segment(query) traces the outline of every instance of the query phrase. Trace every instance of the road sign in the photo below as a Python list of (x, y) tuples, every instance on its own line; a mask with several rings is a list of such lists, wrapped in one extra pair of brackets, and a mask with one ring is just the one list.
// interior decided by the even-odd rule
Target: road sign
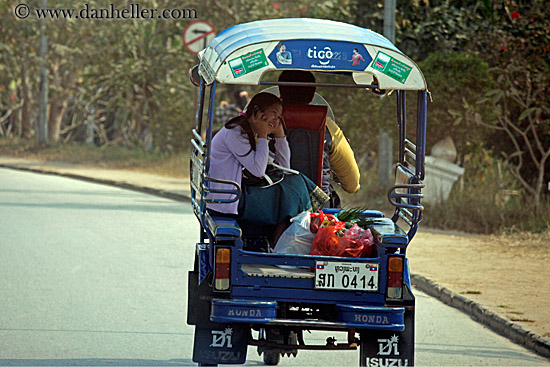
[(196, 21), (189, 24), (184, 30), (182, 36), (184, 45), (187, 50), (194, 54), (196, 54), (200, 51), (204, 49), (208, 44), (216, 35), (215, 30), (213, 25), (205, 21)]

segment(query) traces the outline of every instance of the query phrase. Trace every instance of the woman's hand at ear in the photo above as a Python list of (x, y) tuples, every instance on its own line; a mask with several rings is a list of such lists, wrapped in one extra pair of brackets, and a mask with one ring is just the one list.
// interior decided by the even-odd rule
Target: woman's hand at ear
[(270, 132), (270, 127), (269, 127), (267, 119), (264, 113), (263, 113), (259, 111), (254, 113), (251, 117), (251, 125), (253, 130), (258, 136), (258, 138), (267, 138), (267, 136)]
[(285, 137), (284, 124), (282, 120), (280, 119), (274, 123), (274, 126), (273, 123), (272, 124), (273, 126), (270, 126), (271, 131), (268, 133), (273, 134), (274, 134), (276, 138), (281, 138)]

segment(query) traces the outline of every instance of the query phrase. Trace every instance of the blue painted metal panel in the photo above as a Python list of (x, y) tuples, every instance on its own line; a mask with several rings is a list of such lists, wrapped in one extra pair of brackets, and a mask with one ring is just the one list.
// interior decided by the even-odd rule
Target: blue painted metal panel
[[(371, 217), (376, 218), (383, 218), (384, 214), (380, 211), (376, 210), (364, 210), (362, 213), (363, 216), (369, 218)], [(343, 209), (335, 208), (325, 208), (327, 209), (322, 209), (323, 213), (328, 214), (332, 214), (334, 215)]]
[[(405, 327), (404, 322), (404, 307), (390, 307), (358, 306), (346, 304), (337, 304), (338, 320), (330, 320), (326, 321), (338, 323), (346, 327), (352, 327), (362, 329), (373, 329), (382, 330), (403, 331)], [(277, 320), (276, 310), (277, 306), (277, 302), (264, 302), (241, 300), (226, 300), (214, 299), (212, 302), (212, 309), (210, 319), (214, 322), (262, 324)]]
[(356, 328), (363, 329), (368, 329), (372, 328), (402, 331), (405, 329), (404, 320), (404, 315), (405, 309), (402, 307), (393, 308), (387, 307), (370, 307), (345, 305), (337, 304), (336, 306), (338, 313), (338, 320)]
[[(263, 300), (261, 301), (275, 300), (283, 302), (292, 302), (311, 303), (332, 304), (342, 302), (354, 305), (365, 305), (382, 306), (385, 302), (385, 298), (384, 294), (378, 293), (374, 293), (347, 291), (323, 291), (315, 290), (311, 287), (308, 289), (301, 289), (281, 287), (253, 286), (232, 286), (232, 296), (237, 298), (251, 300)], [(273, 281), (277, 278), (267, 278)]]
[(212, 269), (209, 260), (209, 249), (207, 244), (201, 243), (197, 243), (197, 251), (199, 263), (199, 283), (203, 281), (203, 280), (206, 276)]
[(217, 238), (224, 236), (229, 237), (234, 237), (239, 238), (241, 235), (241, 231), (239, 226), (236, 220), (231, 218), (223, 217), (211, 216), (213, 223), (213, 228), (211, 228), (213, 235)]
[(277, 317), (276, 316), (277, 302), (272, 301), (268, 302), (240, 300), (231, 300), (213, 299), (212, 301), (211, 320), (215, 322), (223, 322), (258, 323), (267, 322)]
[(323, 70), (332, 71), (330, 70), (346, 71), (364, 71), (373, 59), (366, 49), (364, 45), (358, 43), (344, 42), (338, 42), (322, 40), (290, 40), (279, 43), (269, 56), (270, 61), (279, 69), (284, 69)]
[(405, 264), (403, 277), (404, 279), (404, 283), (410, 288), (408, 289), (412, 289), (411, 282), (410, 273), (409, 262), (408, 258), (405, 258)]

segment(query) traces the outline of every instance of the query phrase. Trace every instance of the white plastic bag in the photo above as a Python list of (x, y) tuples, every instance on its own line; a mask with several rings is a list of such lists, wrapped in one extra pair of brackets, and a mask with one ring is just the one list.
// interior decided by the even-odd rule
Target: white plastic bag
[(305, 211), (291, 219), (291, 224), (281, 235), (273, 251), (276, 253), (299, 254), (309, 254), (313, 239), (316, 235), (310, 232), (310, 211)]

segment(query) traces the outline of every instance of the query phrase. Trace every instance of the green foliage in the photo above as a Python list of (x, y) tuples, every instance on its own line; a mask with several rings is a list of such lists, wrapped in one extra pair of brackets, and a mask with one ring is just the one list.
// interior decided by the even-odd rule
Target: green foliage
[[(450, 51), (434, 52), (419, 64), (425, 75), (430, 91), (433, 96), (433, 102), (428, 104), (428, 120), (429, 132), (427, 136), (427, 145), (430, 146), (449, 135), (453, 138), (458, 152), (465, 154), (470, 152), (469, 147), (485, 139), (488, 134), (487, 130), (478, 127), (474, 132), (471, 126), (461, 123), (457, 118), (463, 108), (464, 100), (468, 103), (475, 103), (483, 98), (493, 85), (492, 77), (487, 64), (482, 58), (473, 54)], [(489, 121), (494, 120), (493, 112), (489, 105), (485, 105), (480, 110), (484, 120)]]
[[(492, 130), (488, 143), (498, 156), (504, 158), (507, 166), (533, 200), (537, 206), (545, 192), (546, 182), (550, 181), (550, 171), (548, 164), (550, 160), (550, 104), (548, 98), (548, 89), (550, 85), (549, 68), (550, 54), (550, 10), (545, 1), (535, 0), (527, 4), (512, 2), (494, 4), (490, 25), (480, 37), (477, 46), (481, 55), (486, 55), (496, 84), (478, 104), (464, 103), (463, 116), (469, 121), (486, 127)], [(495, 119), (488, 121), (480, 111), (488, 106), (495, 111)]]
[(474, 1), (460, 2), (449, 0), (433, 0), (429, 1), (414, 1), (400, 2), (396, 19), (397, 26), (396, 33), (396, 43), (400, 49), (415, 60), (423, 59), (433, 52), (446, 51), (466, 51), (485, 26), (487, 19), (487, 7), (484, 1)]

